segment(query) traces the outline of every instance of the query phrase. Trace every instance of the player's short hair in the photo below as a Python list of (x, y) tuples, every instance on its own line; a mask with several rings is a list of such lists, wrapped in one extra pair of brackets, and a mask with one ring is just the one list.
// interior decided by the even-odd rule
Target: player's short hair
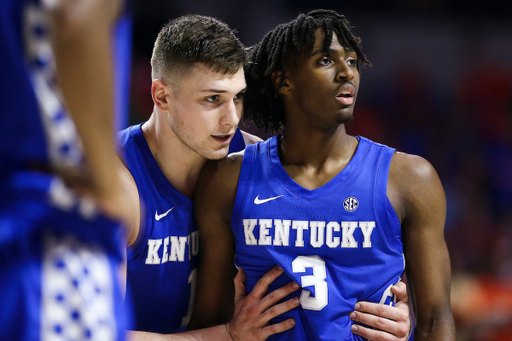
[[(247, 84), (247, 89), (244, 101), (244, 119), (252, 120), (257, 126), (268, 132), (274, 133), (284, 129), (286, 124), (283, 105), (277, 93), (284, 81), (286, 72), (284, 65), (292, 55), (296, 66), (303, 47), (307, 47), (311, 56), (315, 42), (315, 31), (321, 28), (324, 32), (324, 52), (328, 51), (332, 42), (333, 33), (335, 33), (343, 47), (352, 49), (356, 52), (358, 59), (358, 70), (361, 63), (365, 65), (371, 65), (361, 50), (361, 39), (353, 34), (353, 30), (346, 18), (334, 11), (328, 10), (315, 10), (305, 14), (301, 14), (295, 19), (287, 23), (281, 24), (266, 34), (262, 41), (253, 47), (250, 52), (249, 61), (245, 68), (245, 73)], [(282, 75), (278, 89), (274, 89), (271, 78), (273, 71), (281, 71)]]
[[(247, 54), (243, 45), (228, 26), (219, 20), (211, 17), (196, 15), (185, 15), (169, 21), (160, 31), (155, 42), (151, 60), (152, 72), (152, 79), (159, 79), (178, 85), (179, 76), (186, 74), (195, 63), (202, 63), (209, 67), (212, 71), (224, 74), (234, 74), (247, 63)], [(174, 82), (171, 78), (178, 78), (178, 82)]]

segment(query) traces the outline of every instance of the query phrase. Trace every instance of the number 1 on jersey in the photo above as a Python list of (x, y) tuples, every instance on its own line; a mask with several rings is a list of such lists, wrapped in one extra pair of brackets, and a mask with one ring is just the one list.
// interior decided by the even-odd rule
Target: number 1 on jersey
[(319, 311), (323, 309), (328, 303), (328, 291), (327, 282), (325, 282), (326, 274), (325, 261), (318, 256), (298, 256), (292, 263), (292, 272), (297, 273), (305, 272), (307, 268), (312, 268), (313, 275), (305, 275), (301, 276), (301, 286), (303, 287), (314, 286), (315, 296), (311, 298), (311, 291), (303, 289), (300, 295), (300, 300), (301, 306), (305, 309)]

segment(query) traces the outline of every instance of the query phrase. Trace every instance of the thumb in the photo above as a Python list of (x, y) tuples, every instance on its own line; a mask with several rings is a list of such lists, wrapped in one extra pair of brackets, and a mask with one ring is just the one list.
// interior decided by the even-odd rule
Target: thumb
[(400, 281), (391, 288), (392, 293), (396, 295), (397, 303), (403, 303), (407, 304), (408, 303), (408, 299), (407, 288), (404, 282)]
[(241, 298), (246, 296), (247, 294), (245, 283), (246, 279), (246, 275), (244, 271), (241, 267), (238, 267), (238, 272), (234, 279), (235, 293), (235, 303)]

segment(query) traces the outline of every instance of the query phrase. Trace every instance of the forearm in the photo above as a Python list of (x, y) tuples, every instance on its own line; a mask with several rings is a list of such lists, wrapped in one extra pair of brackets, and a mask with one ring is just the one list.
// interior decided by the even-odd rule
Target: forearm
[(225, 325), (220, 325), (218, 326), (180, 333), (174, 334), (161, 334), (136, 331), (129, 331), (127, 336), (129, 341), (204, 341), (232, 341), (228, 334)]
[(59, 86), (63, 94), (66, 107), (76, 126), (82, 142), (87, 161), (86, 186), (91, 195), (98, 198), (105, 198), (111, 196), (118, 188), (118, 181), (114, 166), (115, 154), (113, 119), (114, 108), (113, 93), (113, 78), (110, 38), (111, 28), (114, 22), (113, 8), (105, 3), (116, 3), (92, 0), (74, 2), (72, 7), (68, 1), (61, 1), (59, 6), (52, 9), (53, 37), (53, 43), (57, 69)]

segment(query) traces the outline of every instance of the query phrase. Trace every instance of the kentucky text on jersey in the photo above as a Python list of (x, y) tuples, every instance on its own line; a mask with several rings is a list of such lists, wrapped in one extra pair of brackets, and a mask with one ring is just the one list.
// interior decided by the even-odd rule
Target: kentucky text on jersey
[(145, 264), (163, 264), (167, 262), (185, 262), (185, 254), (186, 244), (188, 244), (188, 260), (197, 255), (199, 250), (199, 238), (198, 231), (194, 231), (186, 237), (184, 236), (171, 236), (161, 239), (148, 239), (148, 250)]
[[(365, 248), (371, 248), (371, 235), (376, 225), (374, 221), (343, 221), (339, 222), (335, 221), (313, 221), (293, 220), (271, 219), (243, 219), (244, 232), (246, 245), (264, 245), (304, 247), (305, 242), (316, 248), (326, 245), (330, 248), (356, 248), (360, 247)], [(309, 240), (304, 240), (305, 233), (309, 229)], [(290, 231), (295, 231), (295, 237), (290, 240)], [(259, 233), (255, 234), (254, 230), (257, 225), (259, 226)], [(358, 229), (362, 232), (359, 234), (356, 233)]]

